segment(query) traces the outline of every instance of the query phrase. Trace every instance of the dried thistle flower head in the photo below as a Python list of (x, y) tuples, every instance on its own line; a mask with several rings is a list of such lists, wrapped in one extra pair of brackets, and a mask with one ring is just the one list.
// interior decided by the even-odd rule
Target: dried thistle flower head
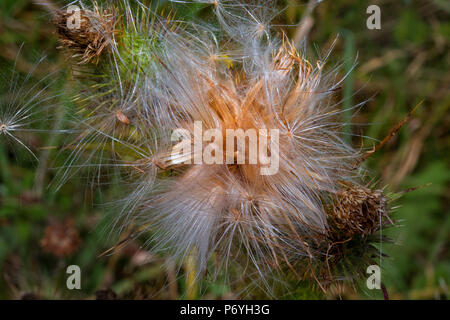
[[(101, 55), (104, 51), (110, 48), (111, 44), (114, 40), (115, 25), (117, 21), (113, 12), (101, 9), (95, 5), (94, 10), (84, 9), (73, 12), (74, 11), (61, 10), (57, 12), (54, 19), (54, 23), (57, 27), (57, 31), (59, 36), (60, 49), (65, 49), (72, 53), (72, 58), (79, 60), (79, 64), (94, 63), (98, 63)], [(72, 24), (70, 22), (74, 20)]]
[[(200, 121), (205, 129), (217, 129), (222, 136), (223, 143), (218, 150), (226, 145), (227, 138), (224, 133), (228, 130), (273, 129), (279, 133), (278, 151), (269, 146), (269, 152), (277, 153), (280, 160), (278, 171), (272, 175), (261, 175), (261, 163), (250, 164), (246, 150), (244, 164), (183, 164), (166, 157), (170, 150), (159, 149), (164, 166), (160, 170), (176, 164), (175, 174), (165, 189), (146, 198), (138, 217), (154, 231), (153, 241), (159, 249), (173, 248), (175, 255), (183, 257), (191, 248), (197, 249), (199, 269), (203, 269), (214, 252), (224, 257), (224, 261), (243, 259), (245, 264), (250, 263), (262, 274), (269, 269), (305, 256), (312, 259), (318, 252), (314, 252), (315, 243), (325, 241), (328, 224), (322, 200), (330, 193), (338, 192), (339, 180), (353, 181), (356, 173), (351, 168), (357, 153), (340, 139), (340, 127), (335, 121), (341, 111), (329, 102), (336, 86), (323, 73), (323, 65), (319, 61), (315, 68), (286, 41), (283, 45), (274, 47), (261, 63), (259, 72), (246, 73), (242, 71), (226, 70), (221, 63), (211, 63), (207, 58), (195, 59), (195, 53), (172, 43), (163, 62), (169, 71), (159, 77), (166, 86), (168, 94), (162, 99), (175, 116), (174, 122), (195, 135), (195, 121)], [(240, 247), (244, 249), (245, 254), (239, 257)], [(249, 59), (263, 59), (258, 56)], [(205, 146), (212, 141), (204, 141)]]
[[(377, 232), (379, 220), (387, 216), (387, 201), (382, 191), (362, 187), (362, 170), (354, 167), (361, 155), (343, 140), (342, 109), (335, 97), (341, 82), (336, 69), (326, 71), (325, 59), (312, 62), (285, 37), (278, 37), (270, 26), (274, 11), (260, 0), (244, 4), (236, 0), (199, 1), (213, 4), (219, 23), (218, 28), (192, 23), (185, 28), (175, 28), (165, 19), (143, 17), (143, 21), (156, 20), (157, 28), (133, 18), (133, 28), (121, 28), (121, 49), (114, 43), (112, 72), (103, 71), (87, 91), (93, 93), (83, 99), (76, 97), (83, 106), (80, 113), (86, 117), (80, 121), (85, 127), (72, 145), (76, 156), (88, 149), (87, 161), (93, 161), (93, 166), (105, 168), (106, 150), (112, 150), (113, 164), (132, 171), (129, 196), (122, 200), (121, 215), (117, 220), (120, 229), (131, 223), (141, 225), (138, 234), (145, 234), (153, 250), (171, 254), (180, 261), (195, 255), (199, 275), (207, 268), (212, 256), (219, 266), (238, 265), (245, 275), (257, 274), (262, 280), (267, 273), (288, 271), (299, 279), (311, 274), (316, 280), (332, 264), (337, 265), (345, 255), (343, 240), (362, 249), (357, 254), (365, 255), (366, 241), (359, 238)], [(280, 164), (272, 175), (261, 174), (262, 164), (249, 162), (252, 147), (225, 149), (229, 141), (226, 130), (255, 130), (257, 139), (279, 137), (278, 143), (258, 147), (270, 155), (276, 155)], [(198, 122), (204, 130), (215, 130), (214, 138), (200, 138), (200, 149), (235, 160), (242, 156), (244, 163), (230, 162), (193, 163), (185, 160), (204, 154), (195, 150), (180, 157), (172, 152), (179, 144), (171, 139), (174, 130), (181, 129), (189, 136), (195, 136)], [(75, 44), (86, 57), (97, 55)], [(86, 34), (80, 36), (86, 45), (90, 36)], [(127, 8), (126, 17), (134, 15)], [(224, 38), (217, 37), (217, 28)]]
[(337, 230), (334, 230), (335, 236), (339, 235), (339, 237), (350, 238), (355, 235), (370, 235), (376, 232), (381, 226), (381, 220), (387, 218), (387, 198), (382, 190), (373, 190), (360, 186), (351, 186), (342, 190), (337, 193), (331, 211), (329, 215), (329, 219)]

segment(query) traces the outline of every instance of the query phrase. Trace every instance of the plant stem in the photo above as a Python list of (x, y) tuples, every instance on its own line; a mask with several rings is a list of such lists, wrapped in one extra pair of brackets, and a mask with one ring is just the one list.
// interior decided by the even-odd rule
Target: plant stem
[(352, 125), (352, 110), (353, 100), (352, 98), (354, 86), (354, 79), (352, 70), (354, 66), (355, 56), (355, 42), (354, 35), (351, 31), (345, 30), (344, 31), (345, 48), (344, 55), (345, 62), (344, 67), (344, 71), (347, 76), (344, 82), (343, 95), (343, 109), (344, 107), (343, 119), (345, 124), (344, 129), (344, 138), (347, 143), (351, 143)]

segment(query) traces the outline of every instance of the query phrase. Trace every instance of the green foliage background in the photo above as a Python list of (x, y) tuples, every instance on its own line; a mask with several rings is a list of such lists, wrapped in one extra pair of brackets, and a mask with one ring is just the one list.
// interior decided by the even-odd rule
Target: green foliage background
[[(355, 70), (345, 83), (342, 92), (346, 107), (370, 99), (353, 118), (349, 131), (380, 140), (423, 98), (424, 102), (413, 117), (385, 147), (368, 160), (367, 166), (377, 178), (380, 186), (388, 185), (388, 190), (397, 192), (409, 188), (431, 184), (409, 193), (396, 202), (395, 218), (398, 222), (396, 227), (384, 231), (394, 239), (395, 244), (382, 246), (389, 257), (383, 259), (382, 281), (392, 299), (431, 299), (448, 298), (450, 281), (449, 237), (450, 233), (449, 192), (450, 172), (449, 168), (450, 86), (450, 4), (444, 0), (379, 0), (363, 1), (345, 0), (329, 1), (321, 3), (312, 13), (314, 23), (310, 31), (308, 51), (315, 53), (315, 46), (322, 49), (328, 48), (339, 33), (339, 37), (329, 63), (344, 62), (343, 75), (358, 59)], [(184, 272), (173, 285), (166, 286), (176, 275), (174, 267), (162, 268), (163, 259), (140, 248), (143, 242), (136, 241), (115, 255), (98, 256), (118, 241), (106, 231), (111, 207), (90, 205), (113, 199), (122, 192), (121, 186), (114, 183), (114, 176), (103, 188), (91, 189), (82, 178), (73, 179), (58, 191), (46, 187), (54, 175), (54, 168), (60, 163), (49, 160), (59, 151), (44, 146), (57, 146), (61, 137), (49, 134), (26, 137), (42, 161), (36, 163), (22, 150), (0, 141), (0, 299), (16, 299), (26, 297), (55, 298), (94, 298), (99, 290), (110, 288), (120, 298), (164, 298), (181, 299), (186, 297)], [(36, 78), (60, 69), (58, 83), (52, 87), (55, 95), (72, 86), (63, 54), (56, 50), (57, 40), (49, 12), (31, 0), (1, 0), (0, 5), (0, 71), (10, 69), (22, 43), (26, 44), (17, 60), (17, 69), (21, 72), (28, 72), (36, 58), (45, 53), (47, 58), (37, 71)], [(53, 221), (63, 221), (68, 218), (73, 219), (82, 241), (80, 248), (68, 258), (57, 258), (43, 251), (40, 242), (46, 227)], [(288, 297), (296, 299), (337, 298), (359, 299), (382, 298), (382, 293), (363, 289), (353, 292), (350, 287), (323, 294), (305, 285)], [(287, 0), (279, 5), (285, 8), (276, 20), (290, 37), (295, 37), (296, 24), (305, 14), (307, 1)], [(196, 298), (237, 298), (239, 293), (230, 291), (221, 277), (214, 283), (205, 282)], [(208, 19), (211, 14), (210, 7), (203, 5), (176, 5), (172, 12), (187, 19)], [(82, 290), (69, 291), (66, 287), (66, 266), (77, 263), (82, 269)], [(367, 30), (366, 25), (366, 9), (371, 3), (381, 7), (382, 30)], [(354, 137), (352, 143), (370, 148), (376, 141)], [(7, 91), (8, 78), (0, 78), (0, 95)], [(60, 104), (70, 107), (70, 97), (63, 95), (58, 97)], [(160, 8), (169, 7), (168, 1), (159, 1)], [(65, 3), (46, 1), (59, 7)]]

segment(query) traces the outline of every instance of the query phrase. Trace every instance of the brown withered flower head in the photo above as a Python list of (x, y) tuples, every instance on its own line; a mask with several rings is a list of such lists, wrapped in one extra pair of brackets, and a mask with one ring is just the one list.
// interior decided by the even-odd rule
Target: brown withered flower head
[(57, 31), (59, 38), (60, 45), (57, 49), (65, 49), (71, 52), (72, 58), (79, 60), (78, 64), (83, 64), (92, 63), (97, 64), (101, 55), (111, 44), (114, 38), (114, 32), (116, 21), (114, 12), (95, 7), (91, 10), (85, 9), (81, 9), (77, 12), (66, 10), (61, 10), (57, 12), (54, 19), (54, 23), (57, 27)]
[(376, 232), (380, 227), (380, 219), (387, 218), (387, 200), (382, 190), (374, 190), (366, 188), (362, 186), (349, 186), (336, 194), (335, 202), (330, 210), (329, 217), (333, 224), (332, 237), (337, 238), (341, 237), (346, 238), (350, 238), (356, 235), (370, 235)]
[(63, 222), (53, 222), (48, 225), (45, 230), (43, 238), (41, 239), (40, 244), (44, 251), (53, 255), (57, 257), (65, 257), (70, 255), (77, 251), (81, 243), (78, 231), (74, 225), (74, 221), (72, 219), (68, 219)]

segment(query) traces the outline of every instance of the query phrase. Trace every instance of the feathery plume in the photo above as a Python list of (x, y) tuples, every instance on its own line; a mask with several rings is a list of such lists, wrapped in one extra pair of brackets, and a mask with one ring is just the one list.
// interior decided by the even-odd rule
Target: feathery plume
[[(35, 82), (32, 78), (36, 70), (44, 58), (35, 63), (26, 75), (21, 75), (16, 69), (16, 61), (9, 75), (4, 75), (5, 78), (9, 78), (9, 85), (0, 98), (0, 139), (12, 142), (24, 148), (37, 160), (38, 160), (34, 153), (24, 140), (23, 134), (42, 131), (43, 129), (40, 125), (42, 122), (41, 118), (48, 120), (49, 116), (48, 111), (53, 104), (52, 100), (56, 97), (48, 95), (47, 91), (54, 81), (50, 80), (54, 73), (49, 74)], [(21, 46), (18, 56), (22, 48)]]

